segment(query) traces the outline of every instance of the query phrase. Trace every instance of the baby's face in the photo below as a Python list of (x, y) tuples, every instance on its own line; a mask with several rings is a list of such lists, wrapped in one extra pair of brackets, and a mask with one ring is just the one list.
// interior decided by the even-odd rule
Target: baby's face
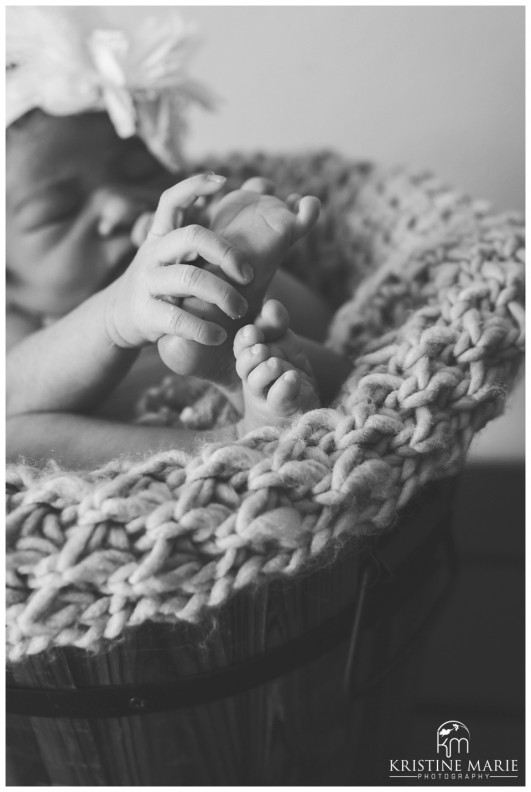
[(132, 226), (142, 212), (154, 208), (162, 191), (175, 181), (152, 156), (139, 139), (119, 139), (106, 115), (94, 113), (58, 118), (36, 113), (20, 126), (8, 129), (6, 165), (6, 221), (8, 288), (15, 302), (26, 310), (38, 314), (56, 316), (63, 315), (118, 276), (133, 258), (135, 251), (130, 238)]

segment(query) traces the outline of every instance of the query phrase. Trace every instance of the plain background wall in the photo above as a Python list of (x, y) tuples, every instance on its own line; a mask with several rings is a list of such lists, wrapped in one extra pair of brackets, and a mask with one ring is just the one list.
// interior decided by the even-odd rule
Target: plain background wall
[(181, 9), (184, 17), (197, 21), (204, 42), (195, 59), (194, 73), (206, 81), (224, 100), (217, 115), (195, 120), (191, 150), (200, 152), (214, 148), (262, 147), (279, 150), (296, 150), (301, 147), (332, 146), (345, 153), (390, 162), (401, 162), (433, 168), (442, 176), (466, 190), (498, 203), (501, 207), (524, 208), (524, 12), (522, 8), (471, 7), (196, 7)]
[[(488, 199), (501, 209), (524, 209), (524, 9), (520, 7), (440, 7), (180, 6), (183, 18), (197, 23), (202, 43), (192, 62), (193, 75), (208, 84), (221, 100), (217, 114), (193, 112), (188, 150), (191, 155), (238, 150), (296, 151), (329, 146), (351, 156), (431, 168), (450, 183), (475, 196)], [(484, 432), (475, 444), (474, 457), (522, 457), (524, 452), (523, 412), (524, 398), (522, 385), (510, 401), (507, 414)], [(130, 12), (138, 18), (146, 14), (146, 7), (136, 7)]]

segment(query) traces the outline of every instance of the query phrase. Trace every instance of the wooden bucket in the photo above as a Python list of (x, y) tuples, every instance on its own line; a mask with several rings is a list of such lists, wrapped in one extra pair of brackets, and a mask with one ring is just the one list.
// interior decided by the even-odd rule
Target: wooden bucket
[(103, 652), (92, 654), (72, 647), (58, 648), (23, 660), (8, 668), (7, 717), (8, 785), (308, 785), (377, 783), (391, 754), (389, 735), (395, 733), (392, 715), (400, 717), (399, 697), (407, 694), (406, 677), (412, 666), (403, 660), (433, 619), (449, 582), (449, 511), (454, 482), (448, 480), (429, 487), (387, 536), (350, 542), (333, 558), (300, 577), (241, 592), (207, 624), (174, 626), (146, 623)]

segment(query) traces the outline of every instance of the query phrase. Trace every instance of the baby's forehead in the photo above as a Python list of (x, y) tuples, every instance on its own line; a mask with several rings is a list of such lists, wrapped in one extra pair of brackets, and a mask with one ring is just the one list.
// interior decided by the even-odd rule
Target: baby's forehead
[(73, 170), (86, 164), (88, 159), (96, 159), (102, 164), (118, 149), (120, 141), (116, 137), (109, 123), (105, 123), (105, 117), (100, 118), (99, 114), (89, 114), (64, 118), (55, 118), (41, 114), (28, 119), (28, 123), (19, 126), (8, 133), (6, 155), (7, 164), (14, 166), (20, 178), (30, 178), (36, 180), (45, 180), (55, 177), (59, 172)]

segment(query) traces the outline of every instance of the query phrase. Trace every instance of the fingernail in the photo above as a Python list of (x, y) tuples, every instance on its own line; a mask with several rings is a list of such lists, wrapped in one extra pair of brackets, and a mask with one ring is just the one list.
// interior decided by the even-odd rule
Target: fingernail
[(247, 301), (243, 298), (241, 298), (238, 302), (237, 312), (234, 318), (242, 318), (247, 313), (248, 309), (248, 305)]
[(277, 362), (276, 359), (272, 358), (270, 358), (267, 362), (269, 367), (274, 368), (277, 366)]
[(255, 356), (259, 354), (261, 347), (261, 345), (260, 344), (256, 344), (251, 347), (251, 351), (250, 349), (252, 355)]
[(221, 175), (216, 174), (212, 173), (208, 173), (206, 176), (206, 180), (212, 182), (220, 184), (226, 182), (227, 178)]
[(253, 329), (251, 325), (246, 325), (242, 330), (242, 335), (246, 338), (250, 337), (252, 330)]
[(223, 328), (219, 328), (216, 332), (215, 339), (218, 345), (224, 342), (227, 338), (227, 333)]
[(250, 282), (254, 277), (254, 271), (252, 267), (247, 263), (243, 263), (240, 268), (240, 271), (243, 278), (246, 283)]
[(288, 371), (284, 376), (285, 380), (294, 384), (298, 381), (298, 377), (295, 371)]

